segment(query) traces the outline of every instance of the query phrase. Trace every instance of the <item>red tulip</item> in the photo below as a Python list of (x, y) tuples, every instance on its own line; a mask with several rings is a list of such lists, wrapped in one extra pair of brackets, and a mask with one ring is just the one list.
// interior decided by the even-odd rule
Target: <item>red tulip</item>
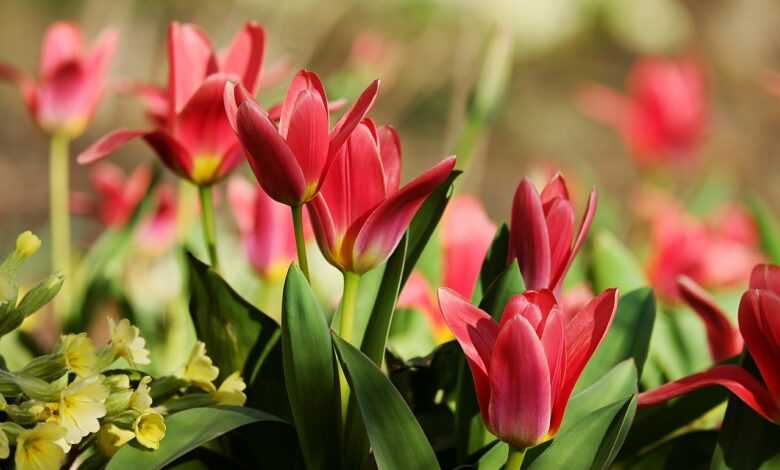
[[(449, 288), (466, 298), (470, 298), (476, 284), (480, 271), (482, 262), (489, 248), (496, 229), (495, 225), (489, 218), (478, 199), (469, 195), (457, 195), (448, 205), (442, 218), (440, 239), (442, 250), (442, 286)], [(399, 297), (398, 305), (403, 308), (414, 308), (426, 314), (430, 320), (436, 342), (445, 342), (453, 337), (444, 322), (435, 299), (435, 293), (424, 277), (414, 272), (407, 282)]]
[(97, 199), (82, 193), (74, 193), (71, 200), (73, 212), (83, 215), (90, 215), (95, 217), (104, 225), (111, 228), (120, 227), (124, 225), (144, 196), (150, 183), (151, 172), (148, 166), (140, 165), (128, 176), (117, 166), (107, 163), (101, 163), (93, 168), (89, 174), (92, 185), (98, 194)]
[(172, 188), (167, 185), (161, 185), (157, 191), (156, 198), (157, 205), (153, 214), (141, 222), (136, 236), (138, 244), (142, 251), (152, 255), (158, 255), (168, 250), (177, 241), (178, 229), (177, 221), (178, 207), (177, 202)]
[(621, 134), (626, 145), (640, 163), (648, 164), (679, 160), (689, 160), (700, 145), (706, 123), (707, 111), (706, 87), (703, 74), (697, 63), (688, 59), (673, 59), (652, 58), (642, 60), (633, 67), (628, 83), (628, 96), (623, 96), (605, 87), (594, 85), (586, 87), (579, 96), (580, 105), (588, 115), (614, 128)]
[(94, 48), (90, 51), (86, 50), (80, 29), (74, 24), (66, 22), (55, 22), (46, 31), (41, 52), (39, 76), (37, 82), (23, 72), (8, 64), (0, 63), (0, 79), (15, 82), (19, 88), (29, 111), (40, 127), (49, 134), (60, 134), (73, 138), (82, 134), (93, 115), (105, 88), (105, 73), (116, 50), (118, 35), (114, 29), (107, 29), (101, 33)]
[(559, 429), (573, 388), (591, 357), (607, 333), (617, 307), (618, 293), (616, 289), (607, 290), (592, 300), (583, 308), (575, 312), (567, 312), (560, 308), (553, 293), (549, 290), (531, 291), (509, 299), (498, 325), (489, 315), (448, 289), (439, 289), (439, 300), (442, 312), (446, 321), (462, 348), (471, 370), (481, 413), (488, 430), (502, 440), (519, 449), (533, 446), (553, 437)]
[(296, 249), (291, 212), (288, 207), (273, 200), (257, 184), (251, 184), (242, 178), (235, 177), (228, 182), (228, 199), (238, 225), (242, 241), (251, 266), (265, 279), (271, 281), (277, 280), (284, 275), (290, 263), (296, 259)]
[(718, 362), (740, 354), (743, 346), (743, 341), (739, 332), (731, 323), (727, 316), (718, 306), (714, 298), (691, 279), (682, 275), (678, 280), (678, 289), (681, 297), (701, 319), (705, 325), (709, 349), (713, 361)]
[(532, 183), (527, 179), (523, 179), (516, 191), (512, 207), (511, 228), (511, 238), (512, 248), (517, 259), (527, 288), (532, 290), (549, 289), (558, 295), (567, 272), (584, 241), (590, 228), (597, 206), (597, 194), (595, 189), (591, 192), (576, 239), (574, 239), (575, 215), (563, 175), (557, 174), (546, 186), (540, 195)]
[(749, 352), (756, 364), (764, 383), (739, 366), (731, 365), (717, 366), (703, 372), (692, 375), (664, 385), (656, 389), (640, 394), (639, 401), (640, 406), (654, 405), (701, 388), (716, 385), (724, 386), (760, 415), (770, 421), (780, 424), (780, 370), (777, 366), (780, 356), (780, 267), (771, 265), (758, 265), (753, 271), (750, 282), (750, 288), (742, 297), (739, 308), (739, 329)]
[(330, 263), (343, 271), (361, 274), (384, 262), (396, 247), (416, 212), (425, 200), (449, 175), (455, 165), (455, 157), (449, 157), (436, 165), (399, 190), (401, 159), (400, 141), (393, 128), (386, 126), (377, 129), (371, 120), (363, 120), (346, 139), (346, 143), (335, 155), (330, 169), (318, 195), (308, 206), (312, 224), (319, 246), (325, 257)]
[(281, 108), (278, 128), (269, 116), (242, 87), (229, 84), (225, 89), (225, 107), (231, 122), (246, 152), (250, 165), (263, 189), (276, 201), (292, 206), (298, 206), (312, 200), (318, 193), (330, 164), (355, 128), (371, 107), (378, 91), (379, 82), (375, 81), (366, 89), (353, 106), (336, 125), (333, 131), (329, 131), (329, 104), (322, 83), (315, 73), (303, 70), (293, 79)]
[(242, 150), (227, 120), (223, 103), (223, 91), (228, 80), (239, 81), (249, 90), (254, 90), (259, 82), (265, 44), (265, 33), (262, 27), (253, 23), (247, 23), (224, 54), (216, 53), (202, 30), (195, 25), (172, 23), (169, 28), (168, 37), (169, 80), (166, 100), (162, 99), (161, 92), (147, 89), (147, 100), (154, 100), (153, 119), (161, 126), (152, 131), (117, 130), (103, 137), (79, 156), (79, 163), (90, 163), (106, 156), (130, 140), (140, 137), (155, 151), (164, 164), (177, 174), (199, 185), (210, 185), (224, 178), (242, 159)]

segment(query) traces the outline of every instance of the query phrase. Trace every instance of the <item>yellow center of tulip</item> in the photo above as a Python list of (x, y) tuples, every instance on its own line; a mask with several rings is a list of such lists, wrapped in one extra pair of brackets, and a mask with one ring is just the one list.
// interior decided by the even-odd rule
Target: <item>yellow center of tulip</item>
[(194, 159), (191, 174), (192, 181), (197, 184), (208, 184), (213, 182), (222, 160), (218, 155), (210, 154), (199, 154)]

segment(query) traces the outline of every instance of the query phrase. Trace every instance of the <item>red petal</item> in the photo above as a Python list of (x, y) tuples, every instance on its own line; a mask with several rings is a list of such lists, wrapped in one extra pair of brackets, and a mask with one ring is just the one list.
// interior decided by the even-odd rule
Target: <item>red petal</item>
[(598, 198), (597, 192), (594, 188), (590, 194), (577, 237), (572, 248), (571, 253), (567, 261), (552, 279), (552, 290), (559, 291), (563, 283), (564, 278), (575, 258), (582, 246), (589, 231), (596, 213)]
[(551, 269), (550, 239), (540, 197), (536, 189), (530, 181), (524, 178), (516, 190), (512, 208), (511, 227), (511, 237), (514, 250), (524, 277), (526, 288), (532, 290), (548, 288), (550, 283)]
[(236, 220), (239, 230), (242, 235), (250, 233), (254, 225), (254, 202), (257, 185), (247, 181), (241, 177), (237, 176), (232, 178), (228, 181), (227, 190), (227, 198), (234, 217)]
[(435, 336), (440, 337), (445, 335), (449, 335), (449, 330), (435, 300), (432, 288), (428, 282), (422, 275), (417, 272), (412, 272), (398, 297), (397, 308), (414, 309), (424, 314), (428, 319), (433, 330)]
[(59, 69), (65, 64), (80, 61), (84, 50), (84, 46), (82, 36), (78, 26), (70, 22), (58, 21), (49, 26), (45, 32), (42, 44), (39, 75), (42, 80), (47, 80)]
[(119, 129), (104, 136), (78, 155), (77, 160), (78, 164), (89, 164), (98, 161), (112, 153), (129, 141), (138, 137), (144, 136), (147, 132), (143, 131), (135, 131), (124, 129)]
[(455, 157), (448, 157), (390, 196), (376, 208), (366, 220), (356, 238), (352, 252), (355, 272), (364, 272), (385, 261), (397, 245), (418, 209), (432, 192), (447, 179), (455, 164)]
[(16, 84), (22, 94), (26, 106), (31, 115), (36, 119), (37, 113), (37, 87), (35, 82), (23, 72), (9, 64), (0, 62), (0, 80), (10, 81)]
[(231, 128), (227, 117), (224, 102), (224, 91), (226, 87), (228, 76), (223, 74), (216, 74), (206, 79), (193, 95), (177, 117), (174, 134), (176, 138), (194, 157), (204, 155), (224, 157), (227, 153), (238, 141), (234, 132)]
[(338, 122), (330, 136), (330, 149), (329, 153), (333, 155), (337, 152), (346, 140), (349, 135), (365, 116), (373, 104), (379, 89), (379, 81), (375, 80), (367, 87), (353, 105)]
[(780, 369), (777, 362), (780, 358), (780, 297), (768, 290), (749, 290), (742, 297), (739, 308), (739, 327), (747, 347), (757, 366), (775, 402), (780, 403)]
[(335, 266), (342, 266), (343, 262), (340, 258), (341, 241), (337, 234), (334, 222), (327, 205), (321, 193), (316, 195), (313, 199), (306, 204), (310, 218), (313, 231), (321, 252), (328, 262)]
[(253, 93), (257, 90), (259, 84), (265, 48), (266, 35), (263, 27), (254, 22), (248, 22), (235, 36), (220, 63), (220, 70), (225, 73), (237, 75), (245, 87)]
[(468, 362), (473, 378), (478, 401), (483, 418), (487, 421), (489, 414), (490, 394), (490, 380), (488, 376), (488, 369), (491, 359), (491, 354), (499, 332), (498, 326), (489, 315), (468, 302), (449, 289), (441, 288), (438, 292), (439, 303), (442, 314), (449, 328), (461, 346)]
[(261, 188), (257, 187), (255, 193), (253, 221), (253, 229), (250, 236), (246, 240), (249, 258), (252, 265), (264, 278), (273, 278), (283, 272), (296, 257), (296, 249), (292, 216), (290, 208), (271, 199)]
[(742, 338), (739, 332), (731, 323), (727, 316), (717, 305), (715, 299), (691, 279), (686, 276), (681, 276), (677, 283), (680, 296), (693, 310), (700, 318), (704, 322), (711, 356), (716, 363), (723, 360), (740, 354), (743, 346)]
[(762, 289), (771, 291), (780, 296), (780, 266), (768, 264), (758, 264), (753, 270), (751, 274), (749, 286), (752, 289)]
[(542, 202), (545, 206), (557, 198), (561, 198), (567, 201), (571, 200), (570, 199), (569, 191), (565, 179), (559, 171), (553, 177), (543, 190), (541, 194), (541, 198)]
[(533, 446), (541, 442), (549, 430), (551, 415), (551, 387), (550, 374), (544, 348), (532, 326), (522, 317), (515, 317), (501, 327), (490, 355), (489, 372), (490, 385), (489, 428), (500, 439), (519, 449)]
[(709, 386), (720, 385), (726, 388), (737, 396), (747, 405), (766, 419), (773, 422), (780, 420), (780, 411), (765, 387), (752, 375), (737, 365), (723, 365), (692, 375), (664, 385), (653, 390), (641, 393), (638, 402), (639, 406), (650, 406), (662, 403), (671, 399)]
[(246, 88), (241, 84), (237, 84), (231, 81), (226, 81), (223, 96), (225, 111), (229, 124), (235, 133), (237, 130), (236, 117), (239, 105), (246, 100), (253, 100), (253, 98)]
[(196, 25), (173, 22), (169, 25), (168, 36), (169, 88), (170, 100), (172, 104), (171, 112), (176, 113), (180, 112), (208, 75), (217, 71), (217, 64), (212, 45), (205, 33)]
[(295, 157), (272, 123), (267, 116), (254, 101), (248, 100), (239, 106), (237, 117), (237, 126), (238, 134), (253, 172), (263, 188), (273, 199), (288, 205), (298, 205), (304, 202), (305, 186), (303, 175)]
[(143, 103), (147, 117), (158, 127), (166, 127), (170, 116), (169, 98), (167, 90), (158, 86), (139, 83), (122, 84), (119, 92), (131, 94), (140, 99)]
[(402, 159), (401, 146), (399, 137), (395, 129), (387, 124), (378, 128), (379, 144), (381, 158), (385, 176), (385, 186), (388, 194), (395, 192), (400, 186)]
[(323, 108), (327, 109), (328, 103), (324, 88), (317, 74), (306, 70), (300, 70), (293, 79), (289, 87), (283, 103), (279, 112), (279, 133), (286, 138), (291, 118), (297, 101), (300, 94), (307, 90), (315, 94), (321, 99)]
[(574, 233), (574, 211), (570, 202), (561, 198), (557, 198), (551, 205), (549, 210), (546, 210), (546, 221), (550, 240), (551, 262), (551, 268), (552, 272), (557, 273), (561, 272), (565, 267), (571, 257), (572, 244)]
[[(547, 360), (550, 373), (551, 391), (551, 402), (553, 406), (565, 404), (557, 399), (563, 391), (563, 386), (566, 375), (566, 356), (565, 333), (563, 314), (559, 309), (554, 309), (547, 319), (541, 338)], [(561, 423), (563, 415), (563, 411), (557, 412), (553, 409), (550, 426), (550, 434), (556, 433)]]
[(172, 136), (164, 131), (158, 130), (144, 134), (144, 139), (152, 148), (165, 165), (175, 173), (184, 178), (189, 179), (192, 172), (193, 161), (192, 156), (183, 145)]
[(543, 290), (539, 291), (526, 291), (525, 294), (513, 296), (507, 303), (502, 314), (501, 321), (502, 325), (517, 315), (524, 316), (534, 328), (540, 338), (545, 327), (548, 316), (557, 309), (557, 302), (553, 294), (548, 290)]
[[(290, 110), (285, 134), (280, 124), (280, 134), (284, 136), (302, 171), (308, 192), (310, 187), (319, 188), (328, 157), (328, 112), (321, 96), (315, 91), (311, 89), (305, 89), (298, 94)], [(311, 197), (314, 194), (306, 194)]]
[(92, 52), (86, 61), (85, 65), (88, 93), (85, 112), (87, 117), (91, 118), (105, 89), (105, 76), (110, 63), (116, 52), (119, 36), (118, 31), (112, 28), (108, 28), (101, 33)]

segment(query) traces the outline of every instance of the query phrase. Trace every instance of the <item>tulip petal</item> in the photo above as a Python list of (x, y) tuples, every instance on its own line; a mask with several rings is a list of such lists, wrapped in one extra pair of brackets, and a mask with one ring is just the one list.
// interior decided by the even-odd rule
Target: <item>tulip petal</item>
[(35, 117), (37, 113), (37, 86), (33, 79), (23, 72), (10, 64), (0, 62), (0, 80), (13, 82), (18, 88), (22, 95), (26, 106), (31, 115)]
[[(551, 392), (551, 402), (553, 407), (562, 403), (558, 401), (558, 396), (562, 393), (563, 385), (566, 375), (566, 365), (565, 330), (563, 316), (560, 310), (555, 308), (546, 320), (544, 330), (541, 336), (541, 340), (547, 360), (550, 374)], [(560, 421), (554, 422), (551, 417), (551, 423), (550, 432), (553, 433), (557, 432)], [(552, 416), (557, 416), (553, 409)]]
[(455, 157), (448, 157), (387, 198), (371, 213), (363, 224), (353, 246), (353, 269), (359, 273), (364, 272), (383, 262), (387, 258), (397, 245), (415, 214), (428, 196), (447, 179), (455, 165)]
[(577, 236), (567, 261), (552, 278), (551, 287), (557, 291), (561, 288), (564, 278), (585, 240), (592, 224), (596, 211), (598, 203), (598, 196), (597, 192), (594, 188), (590, 194)]
[(566, 355), (566, 365), (565, 376), (554, 406), (551, 428), (558, 429), (563, 418), (567, 403), (577, 381), (588, 362), (606, 335), (613, 319), (617, 306), (619, 295), (617, 289), (612, 288), (605, 291), (590, 301), (582, 310), (575, 312), (564, 311)]
[(296, 159), (286, 143), (278, 133), (276, 128), (260, 108), (258, 104), (251, 100), (247, 100), (240, 104), (237, 115), (237, 128), (239, 138), (247, 154), (247, 158), (256, 177), (266, 192), (274, 199), (287, 205), (298, 205), (304, 202), (305, 186), (303, 175)]
[(385, 125), (378, 128), (379, 144), (381, 158), (385, 176), (385, 187), (388, 194), (394, 193), (400, 186), (402, 158), (400, 139), (396, 130), (391, 126)]
[(328, 158), (328, 114), (327, 109), (319, 93), (311, 89), (305, 89), (299, 93), (290, 112), (286, 135), (280, 128), (280, 132), (285, 139), (290, 149), (297, 160), (303, 174), (307, 187), (313, 186), (318, 190)]
[(351, 107), (338, 122), (330, 135), (330, 146), (329, 151), (330, 155), (334, 155), (341, 147), (353, 130), (363, 119), (372, 106), (378, 93), (379, 87), (379, 81), (375, 80), (367, 87)]
[(307, 90), (319, 96), (323, 106), (327, 109), (328, 103), (324, 88), (319, 77), (316, 73), (305, 70), (301, 70), (296, 75), (288, 88), (287, 93), (279, 111), (279, 133), (286, 138), (294, 108), (300, 94)]
[(332, 216), (323, 196), (320, 192), (310, 201), (306, 205), (310, 218), (314, 234), (321, 252), (328, 262), (335, 266), (343, 266), (343, 262), (340, 258), (340, 245), (341, 241), (338, 236)]
[(717, 385), (723, 386), (733, 393), (752, 409), (769, 421), (776, 422), (780, 419), (780, 411), (765, 387), (761, 384), (759, 380), (744, 369), (736, 365), (724, 365), (714, 367), (708, 370), (685, 377), (652, 390), (641, 393), (638, 400), (639, 406), (650, 406), (662, 403), (679, 396), (707, 387)]
[(229, 124), (233, 131), (237, 133), (237, 123), (236, 123), (238, 108), (245, 100), (253, 100), (253, 98), (246, 88), (241, 84), (228, 80), (225, 85), (223, 96), (225, 111)]
[(540, 337), (545, 327), (548, 316), (557, 309), (557, 301), (551, 291), (545, 289), (538, 291), (527, 291), (521, 295), (513, 296), (507, 303), (503, 311), (500, 324), (502, 325), (513, 318), (516, 315), (520, 315), (526, 318)]
[(228, 76), (224, 74), (217, 74), (209, 77), (198, 88), (186, 104), (178, 116), (176, 123), (175, 134), (177, 140), (183, 144), (193, 156), (207, 155), (213, 157), (222, 157), (238, 142), (235, 133), (231, 128), (227, 117), (224, 102), (224, 91), (228, 82)]
[(749, 288), (754, 289), (759, 289), (768, 290), (780, 296), (780, 266), (768, 264), (759, 264), (753, 268), (750, 279)]
[(491, 392), (488, 370), (494, 345), (499, 333), (499, 328), (489, 315), (465, 300), (453, 291), (441, 287), (438, 291), (439, 306), (445, 321), (463, 350), (472, 374), (478, 401), (483, 417), (488, 417)]
[(551, 204), (550, 209), (545, 211), (546, 215), (546, 221), (550, 240), (551, 262), (551, 268), (554, 273), (559, 273), (567, 263), (571, 256), (572, 244), (574, 233), (574, 211), (570, 202), (562, 198), (558, 198)]
[(543, 346), (532, 326), (522, 317), (516, 316), (505, 324), (500, 330), (491, 353), (488, 373), (490, 381), (489, 428), (496, 436), (513, 446), (520, 449), (537, 445), (549, 431), (552, 405), (550, 374)]
[(740, 330), (748, 350), (753, 358), (770, 393), (776, 402), (780, 404), (780, 370), (777, 366), (777, 361), (780, 356), (780, 297), (771, 291), (754, 289), (746, 292), (741, 299), (738, 317)]
[(397, 307), (405, 309), (413, 309), (422, 313), (427, 317), (436, 336), (442, 336), (450, 331), (447, 326), (436, 302), (432, 288), (426, 279), (420, 274), (416, 272), (412, 272), (398, 298)]
[(549, 287), (551, 272), (551, 259), (549, 235), (540, 197), (535, 187), (529, 180), (524, 178), (518, 187), (515, 194), (512, 208), (511, 227), (510, 231), (514, 250), (517, 257), (524, 280), (526, 288), (533, 290)]
[(144, 106), (147, 117), (158, 127), (166, 127), (170, 114), (170, 110), (167, 89), (153, 85), (138, 83), (126, 83), (121, 85), (120, 92), (132, 95), (140, 99)]
[(184, 178), (189, 179), (192, 172), (193, 165), (192, 156), (183, 145), (167, 132), (161, 130), (157, 130), (144, 135), (144, 139), (152, 148), (164, 164), (175, 173)]
[(725, 313), (719, 308), (714, 298), (705, 291), (702, 287), (686, 276), (681, 276), (677, 282), (679, 293), (681, 297), (692, 309), (705, 324), (706, 332), (711, 356), (715, 363), (737, 355), (742, 352), (743, 342), (740, 333), (732, 324)]
[(265, 49), (266, 35), (264, 28), (255, 22), (248, 22), (236, 35), (220, 61), (220, 70), (229, 74), (234, 74), (240, 77), (241, 83), (254, 94), (259, 85)]
[(104, 136), (78, 155), (77, 160), (78, 164), (90, 164), (106, 157), (131, 140), (145, 135), (146, 131), (138, 131), (123, 129), (119, 129)]
[(85, 64), (85, 70), (87, 81), (87, 86), (89, 97), (87, 102), (85, 112), (89, 118), (93, 115), (105, 88), (105, 75), (111, 61), (115, 55), (118, 43), (119, 34), (117, 30), (113, 28), (108, 28), (101, 33), (96, 42), (96, 44)]
[[(570, 201), (570, 194), (565, 179), (561, 173), (557, 172), (543, 190), (540, 196), (543, 204), (545, 206), (556, 199), (561, 198), (567, 201)], [(547, 207), (545, 207), (545, 212), (547, 211)]]
[(78, 26), (70, 22), (62, 21), (58, 21), (49, 26), (46, 31), (42, 43), (39, 76), (42, 80), (47, 80), (54, 74), (65, 64), (79, 61), (84, 51), (84, 46), (82, 36)]
[(255, 191), (254, 212), (253, 219), (254, 223), (251, 235), (246, 241), (250, 262), (255, 269), (264, 277), (273, 278), (282, 274), (296, 257), (296, 249), (292, 216), (290, 208), (271, 199), (259, 186)]
[(227, 190), (227, 198), (232, 212), (238, 226), (239, 232), (243, 235), (251, 232), (254, 225), (254, 204), (257, 185), (249, 182), (241, 177), (237, 176), (232, 178), (228, 181)]
[(630, 110), (632, 106), (630, 99), (607, 87), (595, 84), (588, 84), (580, 89), (577, 93), (576, 99), (576, 103), (579, 109), (589, 117), (606, 125), (619, 130), (623, 128), (629, 119)]
[(217, 71), (218, 66), (211, 43), (206, 35), (198, 26), (191, 24), (181, 24), (177, 22), (172, 22), (169, 27), (168, 34), (169, 80), (169, 92), (172, 113), (179, 113), (208, 75)]

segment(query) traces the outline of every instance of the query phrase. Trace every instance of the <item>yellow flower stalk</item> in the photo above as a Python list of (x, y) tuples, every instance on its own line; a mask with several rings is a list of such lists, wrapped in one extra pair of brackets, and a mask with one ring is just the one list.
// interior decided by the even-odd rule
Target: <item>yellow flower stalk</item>
[(129, 407), (137, 411), (142, 412), (148, 410), (151, 406), (153, 401), (150, 395), (150, 391), (149, 384), (152, 380), (150, 376), (144, 376), (141, 380), (130, 398)]
[(80, 377), (88, 377), (96, 373), (97, 363), (97, 357), (94, 345), (84, 332), (77, 334), (69, 334), (61, 336), (61, 344), (60, 348), (65, 360), (66, 368)]
[(124, 445), (135, 437), (135, 433), (132, 431), (123, 429), (113, 424), (108, 424), (101, 427), (97, 437), (97, 445), (101, 452), (107, 456), (111, 457)]
[(111, 340), (110, 345), (115, 354), (126, 359), (130, 366), (135, 368), (138, 365), (145, 365), (150, 363), (149, 352), (145, 347), (145, 339), (140, 336), (140, 330), (131, 324), (128, 319), (123, 319), (116, 323), (110, 318), (108, 319), (111, 333)]
[(15, 457), (16, 470), (35, 470), (58, 469), (65, 455), (62, 443), (66, 430), (54, 423), (39, 423), (32, 429), (24, 431), (17, 437)]
[(163, 416), (155, 411), (150, 410), (139, 415), (134, 424), (134, 430), (138, 443), (147, 448), (155, 450), (159, 448), (160, 441), (165, 437), (166, 427)]
[(191, 353), (182, 375), (183, 379), (200, 388), (212, 394), (216, 389), (212, 382), (219, 376), (219, 369), (213, 363), (210, 357), (207, 356), (205, 343), (197, 341)]
[(109, 394), (109, 389), (102, 384), (102, 377), (97, 376), (84, 379), (77, 379), (62, 391), (56, 418), (58, 423), (66, 430), (65, 441), (70, 444), (78, 444), (84, 436), (96, 432), (100, 429), (99, 419), (106, 415), (105, 401)]
[(223, 405), (244, 406), (247, 396), (242, 392), (246, 389), (246, 385), (239, 372), (236, 371), (227, 377), (212, 396), (218, 405)]

